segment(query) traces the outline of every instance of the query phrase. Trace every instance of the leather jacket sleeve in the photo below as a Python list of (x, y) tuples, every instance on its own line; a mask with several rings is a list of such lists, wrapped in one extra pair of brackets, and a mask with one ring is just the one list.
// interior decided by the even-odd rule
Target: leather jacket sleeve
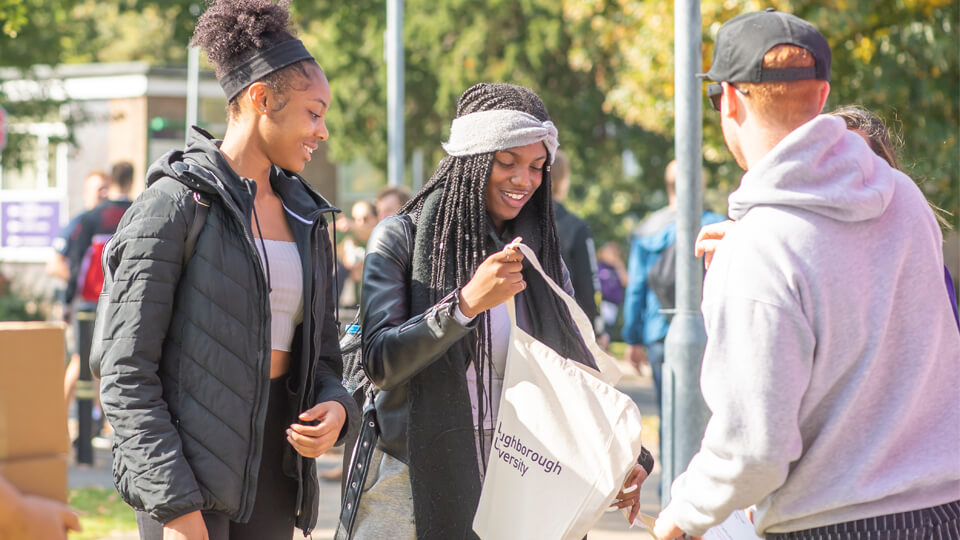
[(360, 314), (363, 331), (363, 365), (368, 378), (381, 390), (391, 390), (403, 384), (442, 355), (453, 345), (472, 331), (475, 324), (464, 326), (457, 322), (451, 312), (457, 308), (458, 290), (452, 292), (424, 313), (410, 314), (410, 297), (414, 236), (412, 223), (409, 216), (389, 216), (375, 228), (368, 243), (363, 272)]

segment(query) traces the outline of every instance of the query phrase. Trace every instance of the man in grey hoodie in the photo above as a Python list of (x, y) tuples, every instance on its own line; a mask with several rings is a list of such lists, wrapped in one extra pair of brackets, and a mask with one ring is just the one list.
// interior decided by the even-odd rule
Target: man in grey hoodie
[(820, 115), (829, 91), (830, 50), (825, 39), (811, 24), (791, 15), (770, 10), (732, 18), (718, 32), (707, 92), (720, 116), (726, 144), (746, 173), (729, 200), (729, 215), (738, 222), (716, 251), (706, 278), (702, 308), (708, 336), (701, 380), (703, 394), (712, 414), (699, 451), (671, 489), (672, 499), (657, 521), (655, 533), (661, 539), (703, 534), (734, 512), (751, 506), (756, 533), (769, 539), (844, 538), (960, 538), (960, 341), (942, 281), (942, 236), (933, 214), (914, 182), (874, 154), (860, 136), (847, 130), (842, 118)]

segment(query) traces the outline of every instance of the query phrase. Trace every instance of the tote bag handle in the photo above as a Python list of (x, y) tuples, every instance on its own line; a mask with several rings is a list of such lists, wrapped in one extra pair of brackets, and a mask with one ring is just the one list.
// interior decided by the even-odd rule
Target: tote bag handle
[[(579, 363), (575, 363), (578, 367), (611, 385), (615, 385), (622, 376), (621, 372), (614, 358), (608, 353), (602, 350), (596, 342), (596, 338), (592, 323), (574, 299), (568, 294), (543, 270), (542, 266), (533, 250), (521, 242), (512, 245), (517, 246), (525, 258), (542, 277), (558, 297), (562, 299), (568, 310), (588, 349), (595, 359), (598, 369)], [(514, 299), (510, 298), (508, 302), (508, 311), (510, 315), (512, 325), (516, 327), (516, 320)]]

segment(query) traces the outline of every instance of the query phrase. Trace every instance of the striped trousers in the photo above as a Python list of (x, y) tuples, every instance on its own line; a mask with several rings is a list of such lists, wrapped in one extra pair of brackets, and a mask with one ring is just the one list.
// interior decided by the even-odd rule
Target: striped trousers
[(960, 540), (960, 500), (938, 506), (912, 511), (863, 519), (821, 527), (785, 533), (767, 533), (766, 540)]

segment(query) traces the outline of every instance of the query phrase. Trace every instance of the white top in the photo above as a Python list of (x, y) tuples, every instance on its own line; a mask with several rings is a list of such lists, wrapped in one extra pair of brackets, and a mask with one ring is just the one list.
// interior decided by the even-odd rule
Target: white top
[(737, 509), (756, 504), (755, 522), (758, 533), (792, 531), (939, 505), (960, 498), (960, 339), (944, 285), (941, 232), (923, 195), (910, 178), (891, 168), (837, 117), (820, 116), (791, 133), (749, 170), (730, 199), (730, 215), (739, 222), (719, 246), (706, 277), (702, 304), (707, 336), (701, 379), (702, 394), (712, 413), (699, 452), (672, 486), (671, 501), (664, 512), (689, 534), (698, 536)]
[(269, 281), (271, 288), (269, 296), (271, 312), (271, 346), (272, 350), (290, 351), (293, 336), (296, 326), (302, 321), (303, 307), (303, 278), (302, 265), (298, 248), (295, 242), (264, 240), (256, 239), (254, 243), (257, 247), (265, 273), (268, 267), (264, 262), (264, 245), (267, 251), (266, 256), (269, 261)]

